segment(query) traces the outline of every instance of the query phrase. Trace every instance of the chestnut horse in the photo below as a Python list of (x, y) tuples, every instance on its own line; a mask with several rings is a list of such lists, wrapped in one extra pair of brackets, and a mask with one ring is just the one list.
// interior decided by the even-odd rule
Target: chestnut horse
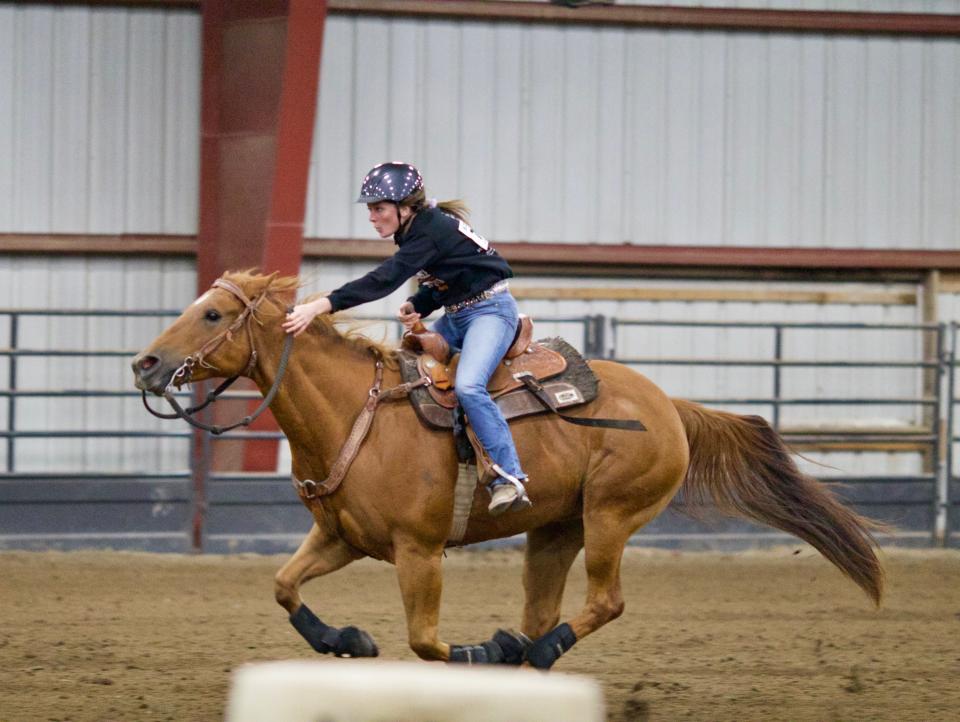
[[(662, 512), (681, 487), (688, 502), (711, 499), (720, 510), (776, 527), (809, 542), (879, 604), (884, 579), (869, 521), (842, 505), (823, 484), (798, 470), (782, 440), (762, 418), (726, 413), (667, 396), (647, 378), (616, 362), (589, 362), (600, 383), (597, 399), (572, 411), (572, 415), (641, 420), (648, 430), (639, 432), (571, 425), (552, 415), (527, 416), (510, 424), (529, 479), (530, 508), (493, 517), (487, 513), (486, 491), (477, 488), (463, 544), (526, 533), (522, 633), (498, 631), (491, 640), (473, 645), (450, 645), (438, 637), (442, 555), (451, 529), (458, 461), (452, 434), (424, 427), (407, 400), (392, 400), (377, 406), (369, 432), (335, 494), (303, 499), (315, 522), (301, 545), (275, 576), (275, 595), (295, 627), (317, 651), (345, 656), (376, 656), (374, 641), (361, 629), (328, 627), (301, 602), (300, 585), (366, 556), (395, 564), (407, 620), (409, 645), (421, 659), (521, 664), (547, 669), (574, 643), (622, 614), (624, 607), (619, 576), (622, 553), (631, 535)], [(132, 362), (137, 388), (161, 395), (186, 361), (204, 348), (204, 359), (192, 364), (192, 380), (246, 374), (266, 396), (275, 379), (285, 338), (281, 323), (298, 286), (297, 279), (238, 272), (224, 274), (226, 286), (209, 289)], [(291, 446), (294, 477), (301, 479), (326, 479), (370, 395), (377, 358), (384, 358), (383, 388), (402, 384), (389, 348), (356, 334), (340, 332), (325, 315), (295, 341), (285, 374), (270, 407)], [(568, 621), (560, 622), (561, 600), (569, 567), (583, 548), (589, 589), (582, 609)]]

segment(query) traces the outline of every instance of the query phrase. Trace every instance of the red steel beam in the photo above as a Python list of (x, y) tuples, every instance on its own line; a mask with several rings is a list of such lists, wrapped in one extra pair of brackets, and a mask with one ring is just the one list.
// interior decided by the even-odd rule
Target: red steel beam
[[(295, 275), (299, 270), (326, 3), (322, 0), (205, 0), (202, 6), (203, 55), (200, 166), (200, 207), (197, 248), (198, 293), (204, 291), (224, 270), (252, 267)], [(244, 470), (274, 470), (276, 463), (278, 442), (267, 440), (217, 444), (214, 465), (219, 469), (235, 467), (242, 460)], [(266, 413), (251, 427), (258, 430), (277, 430), (276, 422)], [(235, 414), (236, 408), (225, 408), (217, 413)]]

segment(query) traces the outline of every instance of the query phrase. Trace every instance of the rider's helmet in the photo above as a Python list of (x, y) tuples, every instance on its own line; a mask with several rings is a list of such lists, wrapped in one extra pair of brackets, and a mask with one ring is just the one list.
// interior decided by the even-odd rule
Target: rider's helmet
[(410, 164), (401, 162), (389, 162), (377, 165), (367, 174), (363, 180), (357, 203), (376, 203), (384, 200), (399, 203), (417, 191), (423, 188), (423, 180), (417, 168)]

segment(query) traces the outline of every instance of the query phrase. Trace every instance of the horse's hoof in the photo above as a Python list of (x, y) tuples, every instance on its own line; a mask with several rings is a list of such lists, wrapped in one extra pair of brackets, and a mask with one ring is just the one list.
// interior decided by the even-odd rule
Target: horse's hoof
[(366, 632), (354, 626), (349, 626), (339, 630), (339, 636), (334, 651), (335, 656), (344, 658), (359, 657), (377, 657), (379, 653), (378, 649), (372, 637)]

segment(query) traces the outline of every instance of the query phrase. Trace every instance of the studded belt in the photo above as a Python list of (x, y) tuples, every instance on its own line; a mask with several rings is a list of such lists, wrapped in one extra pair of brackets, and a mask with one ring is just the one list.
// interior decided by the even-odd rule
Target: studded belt
[(498, 282), (486, 290), (472, 297), (463, 300), (455, 304), (445, 306), (446, 313), (454, 313), (468, 307), (508, 290), (509, 284), (507, 280), (503, 280)]

